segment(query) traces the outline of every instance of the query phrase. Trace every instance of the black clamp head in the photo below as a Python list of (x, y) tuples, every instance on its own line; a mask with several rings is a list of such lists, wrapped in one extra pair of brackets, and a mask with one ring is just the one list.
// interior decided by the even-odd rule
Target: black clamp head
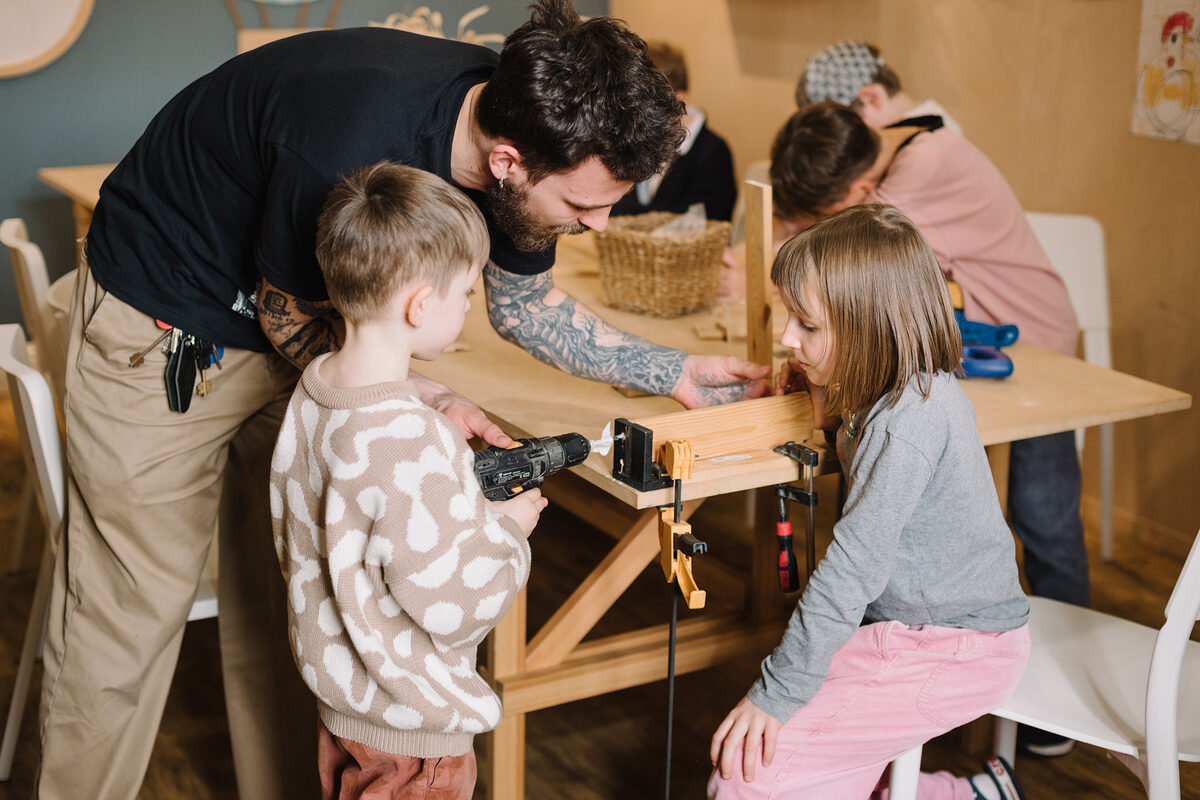
[(614, 438), (613, 477), (640, 492), (650, 491), (671, 487), (674, 482), (669, 475), (664, 474), (662, 467), (654, 461), (654, 450), (653, 431), (623, 418), (619, 418), (614, 421), (613, 440)]
[(773, 448), (775, 452), (788, 457), (807, 467), (812, 468), (817, 467), (819, 456), (815, 450), (791, 441)]

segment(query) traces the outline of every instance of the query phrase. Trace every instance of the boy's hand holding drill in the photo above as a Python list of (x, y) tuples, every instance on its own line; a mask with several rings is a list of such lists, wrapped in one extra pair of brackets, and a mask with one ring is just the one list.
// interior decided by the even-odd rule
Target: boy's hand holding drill
[(525, 491), (508, 500), (502, 501), (486, 501), (489, 509), (494, 513), (512, 518), (527, 536), (531, 534), (539, 519), (541, 512), (548, 506), (548, 500), (542, 496), (541, 489), (534, 488)]

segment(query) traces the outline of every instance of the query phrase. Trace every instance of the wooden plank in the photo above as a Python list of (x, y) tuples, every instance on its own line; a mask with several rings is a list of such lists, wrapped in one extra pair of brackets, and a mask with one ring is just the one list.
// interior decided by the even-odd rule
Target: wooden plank
[(770, 292), (767, 286), (767, 277), (773, 257), (772, 186), (755, 181), (745, 181), (746, 267), (745, 271), (747, 340), (747, 360), (760, 364), (773, 365), (773, 352)]
[[(804, 442), (813, 438), (812, 407), (808, 392), (798, 392), (793, 394), (760, 398), (727, 405), (696, 409), (634, 420), (638, 424), (654, 431), (655, 448), (672, 439), (685, 439), (690, 442), (698, 461), (750, 453), (757, 450), (767, 450), (789, 441)], [(724, 462), (724, 470), (731, 474), (741, 470), (740, 460), (732, 459)], [(719, 478), (721, 469), (706, 473), (708, 479)]]
[[(524, 713), (664, 679), (667, 672), (668, 626), (658, 626), (651, 644), (623, 650), (608, 649), (593, 656), (570, 659), (557, 666), (517, 676), (503, 682), (503, 695), (506, 713)], [(694, 630), (686, 619), (679, 624), (676, 658), (676, 674), (684, 674), (712, 666), (748, 653), (767, 653), (777, 644), (782, 633), (782, 626), (778, 623), (751, 625), (742, 620), (730, 620), (719, 629), (708, 626)]]
[[(525, 662), (527, 669), (532, 670), (557, 665), (572, 651), (646, 567), (660, 552), (657, 510), (644, 511), (638, 522), (607, 555), (551, 617), (529, 644)], [(702, 501), (694, 500), (683, 503), (683, 517), (687, 520)]]
[[(584, 663), (657, 646), (663, 642), (663, 631), (668, 629), (663, 624), (634, 630), (581, 643), (563, 663)], [(682, 618), (680, 625), (688, 629), (688, 635), (699, 638), (726, 630), (743, 618), (729, 613), (702, 613)], [(665, 603), (670, 599), (664, 583), (663, 599)]]

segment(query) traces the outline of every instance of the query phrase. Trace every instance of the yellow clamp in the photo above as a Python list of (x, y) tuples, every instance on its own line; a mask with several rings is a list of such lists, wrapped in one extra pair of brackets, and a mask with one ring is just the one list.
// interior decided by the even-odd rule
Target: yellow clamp
[[(671, 507), (660, 510), (660, 553), (661, 565), (667, 582), (677, 582), (688, 609), (703, 609), (706, 599), (706, 592), (698, 587), (692, 571), (692, 558), (676, 548), (676, 537), (691, 533), (691, 523), (674, 521), (674, 511)], [(664, 470), (673, 480), (680, 480), (692, 477), (692, 465), (695, 460), (690, 442), (683, 440), (672, 440), (663, 444), (660, 455)]]

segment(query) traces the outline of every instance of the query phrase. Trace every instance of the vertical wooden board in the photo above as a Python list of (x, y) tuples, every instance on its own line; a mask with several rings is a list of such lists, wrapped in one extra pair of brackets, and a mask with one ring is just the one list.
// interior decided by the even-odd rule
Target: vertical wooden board
[(754, 363), (772, 365), (772, 332), (770, 295), (767, 285), (767, 275), (773, 252), (772, 193), (771, 186), (755, 181), (745, 181), (746, 208), (745, 215), (746, 241), (746, 262), (745, 277), (746, 287), (747, 359)]

